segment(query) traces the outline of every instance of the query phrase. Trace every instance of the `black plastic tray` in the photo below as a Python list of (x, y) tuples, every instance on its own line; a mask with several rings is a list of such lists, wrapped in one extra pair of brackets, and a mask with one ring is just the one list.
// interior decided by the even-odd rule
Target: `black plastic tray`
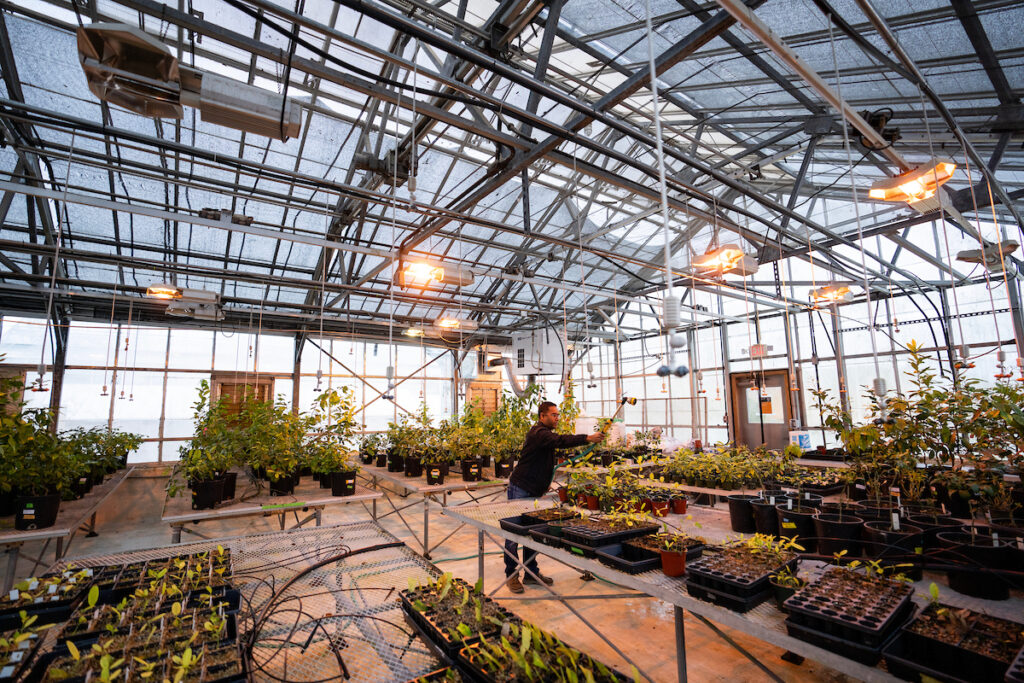
[(787, 632), (790, 636), (817, 646), (868, 666), (875, 666), (881, 658), (883, 646), (869, 646), (853, 642), (834, 636), (822, 633), (814, 629), (803, 626), (794, 622), (791, 617), (785, 620)]
[(751, 610), (772, 597), (772, 591), (769, 589), (743, 597), (739, 597), (730, 592), (716, 590), (707, 586), (698, 584), (689, 579), (686, 583), (688, 595), (724, 607), (733, 611), (743, 613)]
[(562, 548), (574, 554), (588, 559), (592, 559), (596, 558), (597, 547), (576, 544), (563, 539)]
[[(457, 652), (456, 664), (458, 669), (463, 675), (463, 677), (475, 683), (494, 683), (494, 679), (478, 668), (471, 662), (465, 652), (480, 645), (477, 643), (461, 649)], [(627, 677), (606, 664), (605, 665), (613, 677), (622, 683), (630, 683), (633, 681), (632, 677)]]
[(595, 548), (621, 542), (633, 538), (657, 532), (660, 527), (656, 525), (647, 525), (618, 531), (602, 533), (593, 533), (588, 529), (571, 526), (564, 527), (564, 539), (566, 543)]
[(1022, 648), (1015, 660), (1010, 666), (1005, 675), (1005, 679), (1006, 683), (1024, 683), (1024, 648)]
[(620, 543), (598, 548), (594, 551), (597, 559), (606, 565), (629, 574), (637, 574), (661, 568), (661, 560), (659, 554), (649, 550)]
[(569, 509), (561, 509), (560, 512), (562, 515), (558, 520), (546, 520), (535, 517), (532, 511), (527, 511), (521, 514), (522, 517), (525, 524), (529, 525), (538, 524), (547, 524), (558, 521), (570, 520), (576, 518), (580, 518), (580, 513)]
[[(905, 623), (916, 609), (911, 599), (913, 591), (908, 591), (883, 619), (877, 620), (875, 624), (865, 624), (843, 619), (837, 614), (829, 615), (818, 609), (810, 609), (813, 605), (809, 601), (815, 590), (817, 580), (785, 601), (784, 606), (790, 615), (789, 619), (796, 624), (847, 641), (871, 647), (879, 647), (888, 640), (894, 629)], [(835, 568), (830, 571), (849, 571), (844, 569)], [(827, 600), (831, 595), (823, 595)], [(822, 603), (827, 607), (830, 603)]]
[(906, 632), (901, 632), (883, 648), (882, 653), (886, 663), (887, 670), (894, 675), (905, 680), (919, 682), (925, 676), (944, 683), (971, 683), (976, 680), (998, 680), (996, 679), (985, 679), (980, 677), (967, 679), (960, 678), (946, 671), (939, 671), (916, 660), (907, 645)]
[(535, 528), (529, 530), (529, 536), (535, 540), (539, 541), (544, 544), (553, 547), (558, 548), (562, 547), (563, 542), (563, 538), (546, 533), (539, 528)]
[(547, 528), (547, 522), (528, 521), (526, 514), (499, 519), (499, 525), (503, 530), (525, 536), (529, 535), (531, 529)]
[(717, 572), (712, 573), (703, 569), (698, 558), (692, 565), (688, 560), (687, 567), (688, 585), (691, 583), (721, 593), (731, 595), (738, 599), (742, 600), (761, 594), (771, 595), (771, 589), (769, 581), (770, 576), (776, 573), (785, 566), (795, 573), (797, 560), (796, 558), (784, 565), (767, 572), (756, 580), (750, 581), (733, 578)]

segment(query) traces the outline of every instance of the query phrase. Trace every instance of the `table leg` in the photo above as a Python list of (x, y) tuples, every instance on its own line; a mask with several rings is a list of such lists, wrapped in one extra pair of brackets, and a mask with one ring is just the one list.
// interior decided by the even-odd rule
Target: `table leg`
[(178, 544), (181, 542), (182, 526), (172, 526), (172, 544)]
[[(375, 497), (372, 501), (372, 519), (376, 521), (377, 519), (377, 500)], [(375, 474), (372, 479), (372, 485), (374, 490), (378, 490), (377, 484), (378, 480)]]
[(286, 513), (282, 513), (278, 515), (279, 519), (280, 530), (284, 531), (285, 527), (285, 519)]
[(679, 683), (685, 683), (687, 679), (686, 652), (684, 621), (684, 610), (678, 606), (674, 607), (676, 646), (677, 668), (677, 675)]
[(55, 561), (59, 561), (63, 557), (64, 551), (64, 538), (57, 538), (55, 545)]
[(322, 510), (321, 508), (314, 509), (315, 519), (315, 524), (317, 527), (321, 526), (322, 518)]
[(423, 554), (426, 559), (430, 559), (429, 546), (429, 504), (430, 500), (429, 497), (424, 497), (424, 513)]
[(85, 537), (95, 537), (99, 535), (96, 531), (96, 512), (94, 511), (91, 515), (88, 531)]
[(8, 546), (5, 551), (7, 558), (7, 569), (4, 580), (3, 591), (5, 593), (9, 592), (12, 588), (14, 584), (20, 550), (20, 545)]
[(483, 586), (484, 574), (484, 533), (482, 530), (478, 532), (478, 580)]

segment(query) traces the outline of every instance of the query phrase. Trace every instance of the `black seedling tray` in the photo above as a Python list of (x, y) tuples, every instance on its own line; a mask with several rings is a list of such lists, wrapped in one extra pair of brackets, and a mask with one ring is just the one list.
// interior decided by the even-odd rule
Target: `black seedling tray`
[(770, 588), (744, 597), (739, 597), (730, 592), (716, 590), (707, 586), (698, 584), (689, 579), (686, 583), (688, 595), (726, 608), (736, 612), (743, 613), (749, 611), (769, 599), (772, 595)]
[(600, 531), (584, 527), (568, 526), (564, 527), (564, 538), (566, 543), (595, 548), (622, 542), (629, 539), (657, 532), (659, 525), (645, 525), (613, 532)]
[(784, 565), (767, 572), (755, 580), (751, 580), (714, 570), (703, 569), (702, 562), (703, 558), (699, 558), (691, 564), (688, 559), (687, 566), (688, 586), (692, 584), (743, 600), (762, 595), (771, 596), (771, 590), (769, 582), (770, 576), (787, 567), (795, 573), (797, 561), (796, 557)]
[(553, 547), (558, 548), (562, 547), (563, 539), (561, 536), (555, 536), (543, 531), (541, 527), (530, 529), (529, 536), (535, 540), (539, 541), (544, 544)]
[(923, 675), (944, 683), (971, 683), (976, 680), (999, 680), (994, 678), (986, 679), (980, 676), (964, 679), (945, 671), (938, 671), (927, 664), (923, 664), (916, 659), (908, 647), (905, 630), (891, 640), (882, 650), (882, 655), (885, 660), (887, 670), (892, 674), (902, 679), (910, 681), (920, 681)]
[[(915, 608), (911, 600), (912, 592), (907, 584), (893, 585), (899, 589), (908, 586), (899, 601), (881, 617), (856, 619), (835, 609), (834, 593), (822, 585), (828, 573), (786, 600), (784, 606), (790, 615), (789, 619), (796, 624), (843, 640), (873, 648), (880, 648), (894, 630), (911, 616)], [(832, 568), (829, 573), (837, 571), (850, 571), (842, 568)], [(817, 595), (825, 599), (818, 601), (812, 599)]]
[[(1006, 674), (1009, 667), (1007, 663), (959, 645), (937, 640), (910, 629), (908, 624), (903, 630), (900, 639), (903, 650), (897, 656), (919, 666), (923, 666), (943, 672), (943, 676), (951, 680), (963, 680), (996, 681)], [(982, 627), (972, 622), (971, 626), (961, 639), (961, 643), (973, 635), (979, 636), (982, 641), (989, 641), (997, 637)], [(929, 605), (919, 618), (937, 607)], [(942, 609), (956, 609), (949, 606), (941, 605)], [(1019, 625), (1022, 630), (1024, 625)]]
[[(21, 680), (20, 675), (23, 671), (28, 671), (30, 663), (35, 655), (43, 638), (39, 634), (35, 634), (35, 637), (22, 641), (22, 645), (26, 645), (28, 647), (19, 647), (10, 654), (15, 657), (15, 653), (20, 653), (18, 661), (13, 661), (0, 659), (0, 681), (12, 681)], [(1, 634), (6, 637), (7, 634)]]
[(785, 620), (787, 632), (790, 636), (817, 646), (868, 666), (875, 666), (881, 657), (883, 646), (873, 647), (839, 638), (796, 623), (790, 617)]
[[(475, 643), (459, 650), (457, 654), (456, 664), (463, 677), (475, 683), (494, 683), (495, 679), (474, 664), (470, 659), (467, 653), (479, 647), (479, 643)], [(625, 676), (611, 667), (604, 665), (613, 677), (622, 683), (631, 683), (634, 679)], [(596, 670), (594, 673), (596, 678)]]
[(1015, 660), (1008, 669), (1005, 675), (1005, 683), (1024, 683), (1024, 648), (1022, 648)]
[[(535, 512), (528, 511), (521, 514), (524, 524), (528, 525), (543, 524), (548, 524), (552, 522), (579, 518), (580, 514), (575, 511), (567, 509), (558, 510), (559, 516), (555, 519), (547, 520), (534, 516)], [(548, 508), (545, 510), (554, 509), (558, 508)], [(536, 513), (542, 512), (539, 509)]]
[(620, 543), (597, 548), (595, 552), (596, 557), (604, 564), (620, 571), (630, 574), (637, 574), (652, 570), (660, 569), (661, 565), (660, 554), (650, 550)]
[(529, 535), (531, 529), (547, 528), (547, 522), (537, 522), (534, 518), (529, 518), (524, 514), (500, 519), (499, 524), (503, 530), (525, 536)]
[(563, 539), (563, 549), (576, 555), (589, 559), (595, 559), (598, 548), (590, 546), (576, 544)]

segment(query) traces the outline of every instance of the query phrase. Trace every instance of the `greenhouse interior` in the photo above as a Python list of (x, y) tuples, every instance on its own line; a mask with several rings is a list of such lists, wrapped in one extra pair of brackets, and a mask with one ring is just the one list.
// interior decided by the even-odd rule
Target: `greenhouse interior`
[(1001, 0), (0, 0), (0, 682), (458, 682), (879, 681), (1024, 682), (1024, 251), (1024, 2)]

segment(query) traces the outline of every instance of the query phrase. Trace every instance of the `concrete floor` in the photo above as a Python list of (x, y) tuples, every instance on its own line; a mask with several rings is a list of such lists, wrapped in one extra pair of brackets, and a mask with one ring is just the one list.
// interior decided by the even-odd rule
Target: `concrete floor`
[[(570, 603), (657, 682), (676, 682), (675, 639), (672, 606), (648, 597), (607, 600), (574, 600)], [(169, 527), (160, 521), (167, 475), (160, 469), (138, 471), (97, 514), (98, 537), (88, 538), (79, 533), (71, 546), (67, 559), (170, 545), (172, 536)], [(771, 679), (693, 616), (686, 619), (687, 665), (690, 681), (766, 681)], [(630, 669), (615, 652), (559, 602), (544, 600), (517, 600), (504, 603), (525, 618), (556, 633), (570, 643), (627, 673)], [(798, 666), (780, 660), (783, 651), (745, 634), (722, 628), (733, 639), (785, 681), (844, 681), (853, 680), (841, 673), (808, 660)], [(477, 533), (469, 528), (457, 532), (432, 556), (435, 563), (444, 570), (473, 581), (477, 574)], [(582, 581), (578, 572), (541, 556), (540, 569), (553, 578), (560, 593), (570, 595), (595, 595), (626, 592), (601, 580)], [(278, 531), (277, 518), (255, 517), (204, 523), (196, 528), (212, 538)], [(325, 509), (324, 525), (368, 520), (370, 510), (360, 503)], [(487, 593), (494, 589), (503, 578), (503, 562), (497, 547), (486, 547), (485, 572)], [(431, 543), (438, 542), (458, 525), (439, 514), (431, 515)], [(414, 548), (420, 548), (400, 520), (393, 515), (381, 521), (384, 527)], [(418, 505), (404, 513), (417, 534), (422, 532), (422, 507)], [(692, 509), (695, 518), (707, 517), (711, 524), (720, 513)], [(26, 576), (32, 570), (32, 562), (22, 559), (17, 576)], [(24, 551), (35, 556), (43, 544), (27, 544)], [(525, 596), (547, 594), (541, 587), (528, 587)], [(504, 588), (496, 597), (509, 596)], [(384, 502), (380, 510), (390, 509)], [(191, 540), (187, 533), (182, 542)]]

